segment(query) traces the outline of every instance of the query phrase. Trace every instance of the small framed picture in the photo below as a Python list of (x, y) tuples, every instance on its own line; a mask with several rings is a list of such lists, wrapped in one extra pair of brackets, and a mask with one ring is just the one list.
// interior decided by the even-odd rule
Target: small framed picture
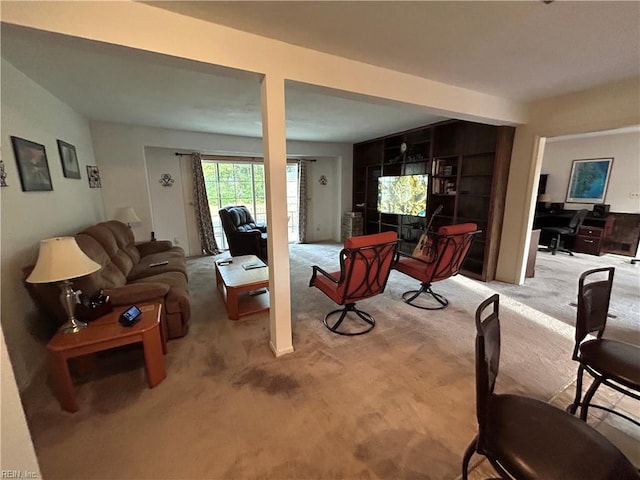
[(34, 142), (17, 137), (11, 136), (12, 144), (18, 168), (22, 189), (24, 191), (52, 191), (53, 189), (46, 153), (45, 146)]
[(57, 142), (63, 170), (64, 177), (69, 178), (80, 179), (81, 177), (75, 146), (58, 139)]
[(100, 177), (99, 170), (97, 166), (91, 166), (87, 165), (87, 174), (90, 188), (101, 188), (101, 182)]

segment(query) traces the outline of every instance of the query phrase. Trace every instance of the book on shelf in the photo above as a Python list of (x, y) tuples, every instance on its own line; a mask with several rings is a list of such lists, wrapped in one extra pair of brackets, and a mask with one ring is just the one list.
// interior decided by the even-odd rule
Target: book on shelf
[(449, 164), (448, 160), (444, 159), (437, 159), (437, 158), (433, 160), (432, 167), (432, 176), (456, 176), (455, 170), (455, 166), (450, 164)]

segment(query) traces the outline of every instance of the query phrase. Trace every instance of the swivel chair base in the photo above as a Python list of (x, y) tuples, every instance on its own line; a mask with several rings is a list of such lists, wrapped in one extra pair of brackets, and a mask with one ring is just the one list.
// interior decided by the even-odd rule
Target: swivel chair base
[[(415, 290), (404, 292), (402, 295), (402, 300), (406, 303), (414, 307), (426, 310), (436, 310), (443, 309), (448, 306), (448, 300), (442, 295), (436, 293), (431, 289), (431, 285), (423, 283), (422, 282), (420, 290)], [(440, 305), (438, 306), (432, 307), (415, 303), (414, 302), (419, 296), (424, 293), (430, 294)]]
[[(375, 320), (370, 314), (356, 308), (355, 303), (345, 304), (344, 309), (339, 309), (329, 312), (324, 318), (323, 323), (328, 329), (334, 333), (345, 336), (355, 336), (365, 334), (372, 330), (375, 326)], [(338, 330), (344, 320), (349, 312), (354, 312), (367, 326), (364, 330), (360, 330), (355, 332), (347, 332)], [(337, 313), (341, 313), (341, 314), (337, 321), (332, 325), (329, 324), (328, 320), (330, 316), (337, 314)]]
[(538, 250), (541, 251), (551, 252), (552, 255), (554, 255), (558, 252), (568, 253), (570, 256), (574, 256), (573, 251), (569, 249), (564, 247), (559, 235), (553, 238), (548, 246)]

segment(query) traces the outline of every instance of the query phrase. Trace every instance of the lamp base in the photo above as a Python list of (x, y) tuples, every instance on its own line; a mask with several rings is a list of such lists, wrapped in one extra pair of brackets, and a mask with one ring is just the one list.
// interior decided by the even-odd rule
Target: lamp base
[(60, 328), (59, 331), (63, 333), (77, 333), (87, 327), (87, 323), (80, 321), (75, 317), (76, 295), (71, 286), (73, 284), (68, 280), (64, 280), (61, 284), (61, 294), (60, 298), (68, 318), (68, 321), (63, 324)]
[(59, 329), (60, 332), (64, 334), (75, 333), (79, 332), (88, 326), (88, 324), (84, 322), (78, 320), (74, 318), (74, 319), (68, 321), (62, 325)]

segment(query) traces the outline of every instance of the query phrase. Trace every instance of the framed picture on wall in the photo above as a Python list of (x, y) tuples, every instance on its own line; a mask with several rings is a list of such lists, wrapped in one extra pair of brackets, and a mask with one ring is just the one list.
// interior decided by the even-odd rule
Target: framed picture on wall
[(49, 191), (53, 190), (46, 152), (44, 145), (33, 142), (17, 137), (11, 136), (12, 144), (18, 168), (22, 189), (24, 191)]
[(604, 203), (609, 178), (614, 158), (600, 158), (596, 159), (573, 160), (566, 200), (567, 203), (594, 203), (592, 204)]
[(101, 182), (99, 170), (97, 166), (86, 165), (87, 171), (88, 180), (90, 188), (101, 188)]
[(62, 164), (64, 177), (69, 178), (80, 179), (81, 177), (75, 146), (61, 140), (57, 140), (58, 148)]

